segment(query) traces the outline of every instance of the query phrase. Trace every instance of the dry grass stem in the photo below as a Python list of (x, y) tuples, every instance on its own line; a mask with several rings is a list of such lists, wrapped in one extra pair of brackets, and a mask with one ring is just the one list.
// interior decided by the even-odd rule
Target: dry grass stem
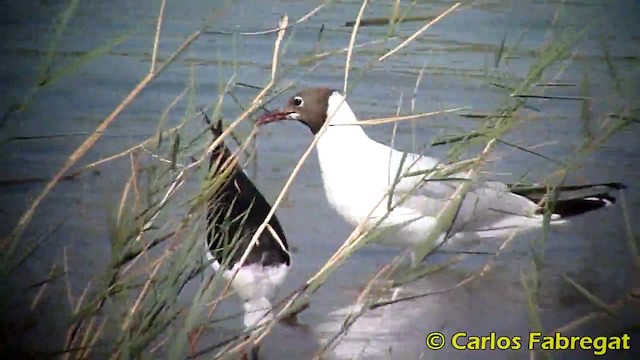
[(125, 209), (126, 203), (131, 186), (132, 186), (134, 174), (132, 174), (129, 180), (126, 182), (125, 187), (122, 192), (121, 198), (119, 203), (118, 210), (116, 218), (116, 224), (121, 224), (123, 215)]
[[(208, 31), (205, 33), (221, 34), (225, 34), (230, 35), (232, 34), (244, 36), (269, 35), (267, 34), (277, 33), (283, 30), (286, 30), (294, 25), (288, 25), (284, 27), (279, 25), (278, 27), (265, 30), (246, 32), (239, 32), (221, 31), (217, 30), (213, 31)], [(299, 24), (308, 20), (315, 15), (322, 9), (332, 2), (332, 0), (328, 0), (311, 10), (294, 22), (295, 24)]]
[(125, 320), (122, 325), (121, 329), (124, 331), (128, 328), (129, 324), (135, 313), (139, 307), (151, 285), (152, 282), (159, 270), (163, 262), (168, 256), (172, 252), (168, 249), (163, 255), (157, 262), (150, 274), (141, 291), (129, 311), (129, 316), (125, 317)]
[(154, 38), (152, 54), (151, 61), (151, 65), (149, 71), (150, 74), (154, 73), (156, 66), (157, 58), (157, 54), (162, 24), (166, 2), (166, 0), (161, 0), (161, 4), (158, 17), (156, 24), (156, 30)]
[(347, 52), (345, 68), (344, 84), (343, 89), (343, 93), (347, 94), (348, 81), (348, 77), (350, 69), (350, 64), (355, 43), (355, 39), (359, 28), (360, 22), (367, 4), (369, 0), (363, 0), (359, 11), (356, 20), (355, 24), (352, 31)]
[(38, 291), (34, 297), (31, 304), (30, 309), (34, 311), (38, 304), (44, 293), (48, 287), (49, 282), (52, 280), (53, 276), (54, 275), (57, 268), (57, 264), (55, 263), (54, 263), (47, 277), (47, 280), (39, 287)]
[(449, 113), (453, 113), (466, 109), (461, 107), (462, 108), (456, 108), (436, 111), (416, 114), (383, 118), (371, 119), (358, 121), (358, 124), (334, 124), (329, 126), (358, 126), (362, 125), (366, 126), (400, 122), (401, 121), (411, 120), (434, 116)]
[(432, 20), (396, 47), (379, 58), (378, 57), (378, 61), (383, 61), (407, 45), (416, 38), (433, 25), (438, 22), (443, 18), (460, 6), (461, 4), (459, 1), (437, 17)]
[(304, 15), (295, 22), (297, 24), (301, 23), (308, 20), (309, 19), (316, 14), (323, 8), (328, 4), (332, 2), (333, 1), (328, 1), (322, 4), (321, 4)]

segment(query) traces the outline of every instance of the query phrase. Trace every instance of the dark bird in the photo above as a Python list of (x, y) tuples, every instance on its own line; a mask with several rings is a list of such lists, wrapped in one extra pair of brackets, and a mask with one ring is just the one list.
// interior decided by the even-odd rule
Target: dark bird
[[(271, 299), (284, 281), (291, 264), (291, 258), (286, 237), (275, 214), (269, 221), (267, 227), (258, 238), (255, 244), (248, 253), (244, 263), (240, 262), (258, 228), (272, 208), (244, 171), (237, 163), (237, 157), (233, 155), (222, 141), (212, 152), (209, 166), (208, 183), (212, 192), (207, 205), (207, 256), (215, 272), (222, 272), (224, 278), (228, 280), (237, 272), (231, 283), (232, 287), (243, 302), (244, 314), (244, 324), (246, 328), (253, 328), (273, 318)], [(223, 131), (221, 121), (211, 127), (214, 140), (220, 137)]]

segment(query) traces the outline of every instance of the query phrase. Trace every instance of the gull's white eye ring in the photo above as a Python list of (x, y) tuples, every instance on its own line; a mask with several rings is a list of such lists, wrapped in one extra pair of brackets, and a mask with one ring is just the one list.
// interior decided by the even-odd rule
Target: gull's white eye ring
[(304, 100), (299, 96), (295, 96), (293, 100), (294, 105), (299, 107), (303, 106), (304, 102)]

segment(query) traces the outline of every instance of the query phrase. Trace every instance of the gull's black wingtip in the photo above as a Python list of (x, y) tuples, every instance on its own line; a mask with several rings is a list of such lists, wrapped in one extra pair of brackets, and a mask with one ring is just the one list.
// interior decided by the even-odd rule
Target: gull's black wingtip
[(608, 187), (614, 190), (620, 190), (627, 189), (627, 188), (626, 184), (618, 182), (611, 182), (613, 183), (609, 183), (603, 184), (603, 185)]
[(555, 199), (548, 199), (550, 193), (546, 187), (512, 187), (512, 192), (525, 197), (534, 202), (541, 205), (535, 213), (541, 214), (545, 212), (546, 202), (553, 202), (553, 212), (561, 217), (565, 218), (579, 215), (599, 209), (616, 203), (616, 199), (611, 192), (626, 189), (626, 185), (619, 182), (612, 182), (583, 185), (579, 185), (561, 186), (554, 189), (557, 191)]

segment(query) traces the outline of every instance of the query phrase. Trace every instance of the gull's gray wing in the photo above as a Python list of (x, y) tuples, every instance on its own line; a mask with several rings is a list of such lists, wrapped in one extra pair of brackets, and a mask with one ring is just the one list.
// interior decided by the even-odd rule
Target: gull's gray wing
[[(436, 217), (447, 204), (458, 187), (465, 181), (474, 181), (466, 195), (459, 209), (452, 228), (452, 232), (485, 230), (495, 224), (501, 223), (506, 217), (531, 217), (537, 206), (525, 197), (512, 193), (505, 184), (498, 182), (483, 182), (476, 180), (464, 180), (467, 176), (463, 173), (452, 174), (445, 178), (434, 178), (435, 174), (427, 176), (423, 174), (412, 176), (406, 176), (406, 174), (428, 171), (439, 165), (432, 159), (414, 154), (408, 154), (403, 164), (403, 176), (393, 189), (393, 203), (398, 203), (403, 207), (415, 210), (426, 216)], [(397, 161), (396, 166), (400, 165), (402, 161)]]
[[(452, 232), (469, 231), (478, 231), (491, 229), (493, 225), (501, 223), (507, 218), (521, 217), (530, 218), (536, 208), (535, 204), (525, 198), (507, 191), (498, 190), (488, 186), (477, 186), (466, 193), (452, 226)], [(425, 192), (420, 188), (416, 192), (408, 194), (400, 192), (394, 192), (393, 202), (398, 202), (401, 206), (415, 210), (426, 216), (436, 217), (449, 201), (449, 196), (432, 197), (433, 192), (431, 188)]]

